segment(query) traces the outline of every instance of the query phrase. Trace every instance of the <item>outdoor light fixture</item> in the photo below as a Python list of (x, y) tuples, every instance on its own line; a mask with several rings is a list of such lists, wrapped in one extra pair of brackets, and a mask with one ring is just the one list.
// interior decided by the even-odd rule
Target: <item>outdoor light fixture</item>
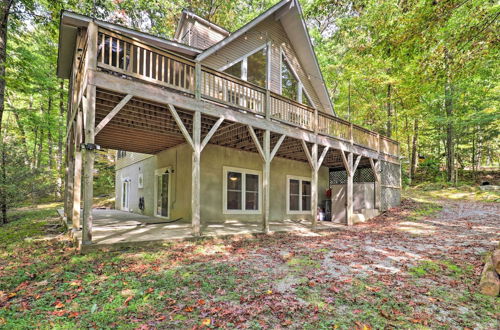
[(101, 149), (100, 145), (88, 143), (89, 144), (82, 143), (80, 146), (81, 149), (84, 150), (101, 150)]

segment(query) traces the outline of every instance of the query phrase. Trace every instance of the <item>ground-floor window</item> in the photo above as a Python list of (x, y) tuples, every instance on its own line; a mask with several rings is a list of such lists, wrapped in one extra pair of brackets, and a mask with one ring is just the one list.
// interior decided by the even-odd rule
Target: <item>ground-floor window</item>
[(122, 178), (122, 186), (121, 205), (121, 209), (124, 211), (129, 211), (129, 206), (130, 186), (131, 182), (130, 178), (126, 177), (128, 178)]
[(260, 213), (260, 199), (261, 175), (259, 171), (238, 168), (224, 167), (223, 170), (223, 208), (225, 213)]
[(311, 182), (310, 178), (287, 176), (287, 213), (294, 214), (301, 213), (305, 214), (311, 212)]

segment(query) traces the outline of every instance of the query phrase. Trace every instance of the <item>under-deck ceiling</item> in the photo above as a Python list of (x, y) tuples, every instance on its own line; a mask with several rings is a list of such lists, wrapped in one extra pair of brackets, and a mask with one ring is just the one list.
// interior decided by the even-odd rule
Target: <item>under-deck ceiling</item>
[[(166, 105), (159, 104), (135, 97), (128, 102), (96, 136), (96, 143), (105, 148), (150, 154), (155, 154), (159, 152), (186, 142), (178, 126)], [(253, 141), (246, 125), (235, 122), (224, 121), (208, 143), (226, 147), (257, 153), (258, 151)], [(96, 126), (123, 99), (125, 95), (98, 88), (96, 102)], [(307, 158), (300, 140), (286, 136), (275, 157), (307, 162)], [(322, 165), (334, 168), (344, 168), (339, 150), (329, 149)], [(202, 115), (201, 137), (204, 138), (219, 118)], [(177, 108), (178, 113), (188, 132), (192, 135), (192, 112), (183, 109)], [(275, 133), (271, 133), (271, 151), (281, 136)], [(263, 139), (263, 130), (255, 129), (256, 134), (261, 143)], [(359, 166), (364, 167), (369, 166), (369, 160), (363, 157)], [(318, 156), (322, 154), (323, 148), (321, 145), (318, 149)], [(312, 144), (308, 144), (309, 150)]]

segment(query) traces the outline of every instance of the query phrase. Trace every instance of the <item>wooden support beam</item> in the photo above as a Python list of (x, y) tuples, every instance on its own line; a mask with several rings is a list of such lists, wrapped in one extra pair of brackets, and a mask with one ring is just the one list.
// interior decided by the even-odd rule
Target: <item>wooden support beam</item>
[(218, 120), (213, 126), (207, 134), (203, 140), (200, 147), (200, 148), (202, 152), (212, 137), (223, 122), (224, 121), (224, 117), (221, 116)]
[(319, 170), (324, 161), (325, 158), (329, 149), (329, 147), (325, 147), (323, 150), (321, 155), (317, 163), (317, 169)]
[(109, 112), (107, 116), (99, 122), (99, 123), (95, 129), (95, 135), (97, 135), (118, 113), (130, 100), (133, 96), (134, 95), (128, 94), (114, 107), (114, 109), (113, 110)]
[[(93, 218), (92, 214), (93, 198), (93, 177), (95, 157), (95, 150), (85, 149), (83, 151), (84, 161), (83, 168), (84, 180), (83, 184), (84, 186), (83, 223), (82, 244), (86, 245), (92, 243), (92, 236)], [(83, 105), (83, 111), (87, 113), (86, 117), (85, 134), (85, 145), (90, 145), (95, 143), (95, 134), (94, 130), (95, 124), (95, 86), (91, 85), (87, 85), (87, 94), (86, 101)]]
[(252, 126), (248, 125), (247, 126), (248, 130), (251, 137), (260, 155), (265, 162), (267, 160), (267, 156), (264, 151), (260, 143)]
[(72, 206), (72, 226), (74, 231), (80, 230), (81, 204), (81, 185), (82, 163), (82, 153), (79, 145), (83, 142), (82, 134), (83, 120), (81, 111), (78, 111), (78, 116), (77, 114), (76, 120), (74, 146), (75, 144), (74, 167), (73, 191), (72, 195), (73, 197)]
[(317, 225), (317, 220), (318, 198), (318, 174), (319, 166), (317, 165), (318, 153), (318, 146), (315, 142), (312, 146), (311, 153), (310, 157), (312, 161), (312, 166), (311, 164), (312, 169), (311, 196), (311, 202), (312, 224), (312, 229), (315, 230)]
[(270, 131), (266, 130), (264, 133), (263, 142), (263, 152), (264, 156), (263, 167), (263, 189), (264, 201), (263, 224), (263, 232), (268, 234), (270, 230), (269, 226), (270, 204), (270, 167), (271, 163), (270, 150)]
[[(92, 244), (92, 236), (93, 218), (92, 214), (93, 202), (93, 180), (95, 156), (95, 149), (87, 147), (84, 151), (84, 199), (83, 222), (82, 245)], [(96, 86), (89, 84), (86, 89), (86, 97), (83, 106), (83, 110), (85, 121), (85, 145), (88, 146), (95, 144), (95, 116), (96, 94)], [(95, 70), (97, 65), (97, 56), (98, 50), (97, 45), (98, 29), (96, 23), (90, 22), (87, 29), (87, 37), (88, 37), (86, 58), (87, 68), (91, 70)]]
[(353, 167), (354, 166), (353, 161), (353, 153), (349, 153), (347, 159), (347, 164), (349, 169), (347, 177), (346, 196), (346, 221), (348, 226), (352, 226), (353, 224), (353, 178), (354, 174)]
[(352, 170), (353, 174), (354, 174), (359, 164), (362, 157), (361, 155), (358, 155), (356, 159), (355, 164), (353, 166)]
[[(195, 150), (195, 146), (193, 142), (193, 140), (190, 135), (182, 121), (173, 105), (169, 104), (169, 109), (184, 137), (193, 150)], [(194, 129), (194, 124), (193, 126), (193, 131)], [(201, 124), (200, 122), (200, 126), (201, 128)], [(201, 123), (201, 118), (200, 121)]]
[(303, 148), (303, 150), (309, 163), (312, 168), (315, 168), (315, 163), (309, 150), (307, 146), (306, 141), (302, 140), (300, 140)]
[(73, 207), (73, 193), (74, 171), (75, 167), (74, 163), (75, 147), (74, 137), (74, 133), (69, 135), (70, 136), (66, 144), (66, 169), (65, 192), (65, 214), (68, 224), (72, 223)]
[(283, 142), (286, 137), (286, 135), (281, 135), (279, 139), (276, 143), (270, 155), (269, 159), (271, 162), (274, 158), (276, 154)]
[(345, 155), (345, 152), (342, 150), (340, 150), (340, 152), (342, 160), (343, 163), (348, 176), (350, 175), (350, 167), (347, 159)]
[(201, 64), (200, 62), (196, 62), (195, 65), (195, 99), (199, 100), (201, 99), (202, 79), (202, 75)]
[(277, 121), (273, 121), (258, 117), (251, 113), (245, 113), (237, 111), (230, 111), (225, 107), (217, 104), (211, 101), (200, 99), (201, 100), (163, 89), (160, 87), (148, 84), (138, 81), (126, 80), (126, 84), (122, 78), (102, 72), (95, 71), (89, 77), (90, 82), (104, 89), (123, 94), (140, 94), (142, 99), (162, 104), (171, 104), (177, 107), (181, 107), (190, 111), (200, 111), (204, 114), (216, 117), (224, 116), (227, 121), (234, 122), (244, 125), (251, 125), (252, 127), (264, 130), (268, 129), (273, 132), (279, 134), (283, 134), (296, 139), (302, 139), (312, 143), (317, 143), (321, 145), (336, 149), (355, 153), (367, 157), (377, 158), (382, 160), (399, 164), (393, 157), (386, 155), (331, 137), (302, 130)]
[(200, 188), (201, 182), (200, 169), (201, 147), (201, 113), (197, 110), (193, 115), (193, 138), (191, 143), (193, 147), (192, 158), (192, 200), (191, 207), (193, 236), (201, 236), (200, 221)]

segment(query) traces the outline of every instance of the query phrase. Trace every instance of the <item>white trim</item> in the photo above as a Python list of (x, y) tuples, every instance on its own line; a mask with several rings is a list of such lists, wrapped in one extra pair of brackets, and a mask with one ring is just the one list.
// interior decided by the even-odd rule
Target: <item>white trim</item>
[[(304, 181), (308, 181), (311, 185), (312, 187), (312, 181), (310, 177), (304, 177), (291, 175), (287, 175), (286, 178), (286, 206), (287, 214), (302, 214), (307, 215), (311, 214), (311, 210), (302, 210), (302, 196), (303, 198), (302, 189), (302, 182)], [(299, 209), (301, 210), (290, 210), (290, 180), (298, 180), (299, 182)], [(312, 206), (312, 193), (311, 195), (311, 208)]]
[[(261, 214), (262, 206), (262, 172), (255, 170), (240, 168), (233, 167), (223, 166), (223, 185), (222, 190), (223, 210), (223, 214)], [(227, 172), (234, 172), (242, 174), (242, 210), (227, 210)], [(252, 174), (258, 176), (258, 210), (244, 210), (246, 202), (245, 200), (246, 196), (246, 174)]]
[[(130, 195), (131, 179), (128, 177), (121, 177), (121, 188), (120, 205), (120, 209), (123, 211), (127, 211), (127, 213), (130, 209)], [(125, 208), (124, 201), (124, 193), (125, 191), (124, 187), (124, 183), (126, 183), (127, 194), (126, 198), (127, 202), (127, 206)]]
[[(161, 168), (155, 170), (154, 175), (154, 205), (153, 209), (154, 209), (153, 213), (155, 217), (166, 219), (169, 219), (171, 214), (171, 184), (172, 180), (171, 176), (172, 172), (172, 168), (173, 167), (170, 166)], [(158, 185), (157, 176), (163, 175), (163, 174), (167, 173), (167, 171), (169, 175), (168, 180), (168, 185), (167, 190), (168, 188), (168, 192), (167, 200), (168, 198), (167, 212), (167, 216), (158, 215), (157, 213), (158, 193)]]
[(243, 55), (223, 66), (218, 69), (219, 71), (223, 71), (235, 64), (243, 60), (256, 53), (264, 48), (269, 44), (267, 43), (264, 44)]

